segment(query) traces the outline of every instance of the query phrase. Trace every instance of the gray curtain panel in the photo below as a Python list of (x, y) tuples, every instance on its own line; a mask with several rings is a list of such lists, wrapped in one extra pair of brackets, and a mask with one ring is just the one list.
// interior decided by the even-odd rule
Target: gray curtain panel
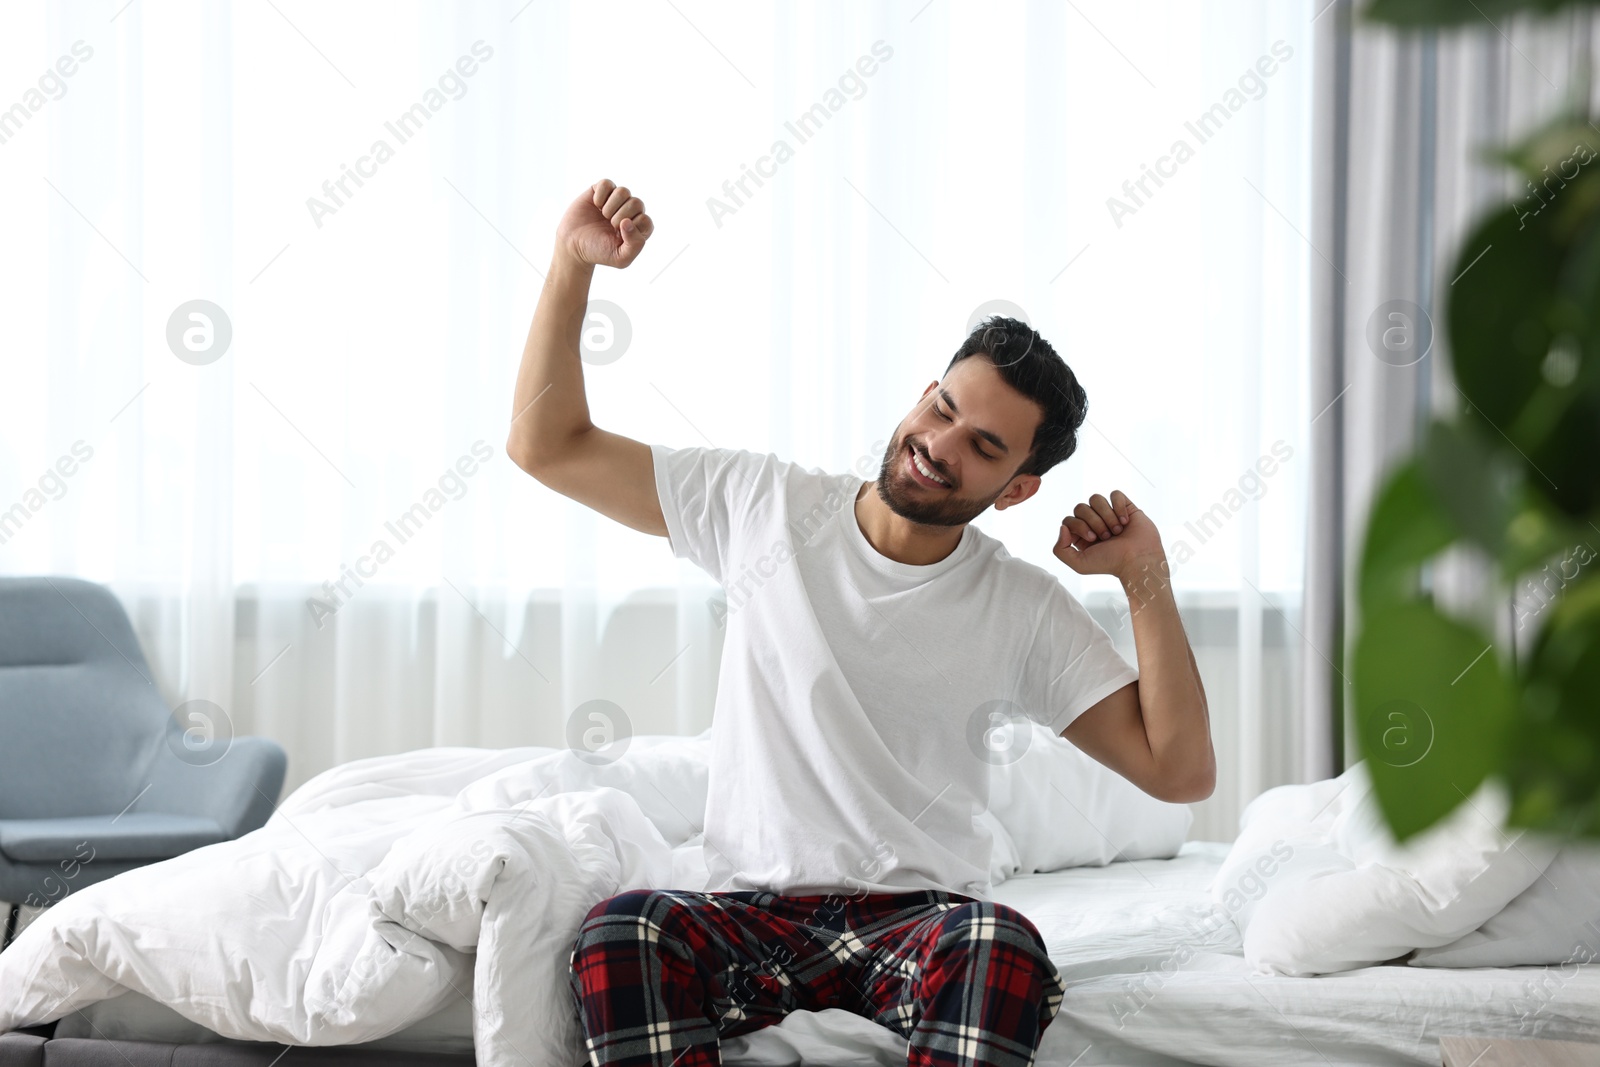
[[(1592, 67), (1600, 25), (1589, 11), (1570, 10), (1548, 19), (1507, 18), (1440, 32), (1402, 32), (1362, 20), (1363, 4), (1333, 0), (1316, 15), (1314, 136), (1313, 319), (1311, 392), (1313, 476), (1309, 510), (1306, 580), (1303, 774), (1307, 780), (1335, 775), (1359, 758), (1349, 715), (1348, 653), (1357, 619), (1352, 586), (1371, 498), (1392, 464), (1408, 455), (1431, 416), (1454, 414), (1464, 403), (1449, 374), (1444, 318), (1450, 286), (1474, 264), (1457, 257), (1476, 220), (1488, 208), (1527, 194), (1523, 181), (1485, 152), (1521, 139), (1566, 107), (1594, 97)], [(1511, 598), (1496, 594), (1481, 560), (1456, 553), (1442, 558), (1425, 576), (1440, 603), (1479, 618), (1503, 650), (1519, 645)]]

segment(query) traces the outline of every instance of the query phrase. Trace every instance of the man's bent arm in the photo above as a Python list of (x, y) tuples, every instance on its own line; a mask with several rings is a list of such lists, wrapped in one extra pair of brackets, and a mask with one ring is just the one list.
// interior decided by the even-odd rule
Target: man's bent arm
[(590, 187), (570, 206), (558, 227), (556, 246), (524, 348), (513, 397), (512, 418), (505, 451), (517, 465), (549, 487), (633, 529), (665, 537), (667, 530), (655, 487), (653, 458), (647, 444), (595, 427), (590, 419), (584, 386), (580, 342), (595, 264), (625, 268), (639, 253), (654, 227), (639, 200), (607, 180)]
[(1177, 608), (1167, 561), (1157, 533), (1147, 517), (1119, 492), (1109, 500), (1097, 495), (1065, 520), (1055, 554), (1079, 573), (1115, 574), (1128, 598), (1138, 660), (1139, 679), (1109, 695), (1078, 716), (1061, 735), (1153, 796), (1172, 802), (1193, 802), (1207, 798), (1215, 789), (1216, 767), (1203, 684)]
[(1132, 619), (1140, 678), (1106, 697), (1075, 719), (1061, 734), (1093, 757), (1117, 771), (1151, 795), (1170, 802), (1185, 803), (1206, 799), (1214, 789), (1216, 772), (1207, 705), (1198, 670), (1176, 606), (1171, 584), (1165, 579), (1166, 560), (1149, 564), (1149, 570), (1133, 580), (1123, 579)]

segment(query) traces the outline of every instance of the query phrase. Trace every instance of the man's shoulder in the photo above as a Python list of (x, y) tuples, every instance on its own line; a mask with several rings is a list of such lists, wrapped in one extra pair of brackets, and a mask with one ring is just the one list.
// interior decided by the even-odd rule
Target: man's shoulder
[(1003, 542), (973, 525), (968, 528), (976, 537), (972, 556), (983, 570), (986, 581), (1005, 585), (1008, 596), (1035, 604), (1041, 612), (1052, 600), (1060, 608), (1063, 601), (1078, 601), (1061, 581), (1058, 574), (1046, 567), (1013, 555)]
[(779, 480), (801, 480), (812, 482), (834, 484), (858, 484), (862, 479), (850, 472), (832, 472), (817, 466), (805, 466), (797, 461), (786, 459), (771, 451), (701, 445), (674, 446), (658, 444), (652, 447), (664, 455), (687, 459), (694, 458), (713, 466), (733, 468), (750, 475), (757, 474)]
[(819, 526), (851, 502), (863, 479), (853, 474), (833, 472), (780, 457), (775, 452), (710, 446), (688, 446), (677, 449), (659, 445), (663, 475), (670, 482), (699, 483), (727, 502), (728, 507), (749, 522), (810, 525)]
[(968, 529), (975, 539), (973, 555), (987, 567), (993, 568), (996, 572), (1022, 579), (1032, 583), (1050, 582), (1059, 585), (1055, 574), (1040, 565), (1013, 555), (1004, 542), (988, 534), (973, 523)]

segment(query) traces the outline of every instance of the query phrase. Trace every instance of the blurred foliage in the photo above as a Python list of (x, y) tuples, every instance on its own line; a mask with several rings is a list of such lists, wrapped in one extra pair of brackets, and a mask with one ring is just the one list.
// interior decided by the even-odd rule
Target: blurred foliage
[[(1567, 117), (1494, 157), (1517, 171), (1525, 184), (1515, 200), (1482, 218), (1461, 246), (1448, 275), (1444, 330), (1461, 413), (1454, 419), (1435, 419), (1413, 457), (1390, 472), (1375, 499), (1363, 542), (1357, 582), (1361, 617), (1351, 659), (1357, 734), (1385, 817), (1402, 840), (1434, 823), (1469, 797), (1486, 778), (1496, 778), (1510, 789), (1512, 824), (1600, 837), (1600, 131), (1585, 117)], [(1421, 567), (1452, 548), (1489, 561), (1500, 593), (1522, 592), (1513, 623), (1519, 656), (1477, 625), (1441, 613), (1420, 583)], [(1519, 10), (1551, 10), (1556, 4), (1378, 0), (1367, 15), (1404, 24), (1449, 23)]]
[(1495, 20), (1505, 16), (1524, 12), (1539, 15), (1549, 15), (1563, 8), (1590, 5), (1596, 0), (1374, 0), (1365, 10), (1366, 18), (1403, 27), (1440, 27), (1460, 25), (1485, 19)]

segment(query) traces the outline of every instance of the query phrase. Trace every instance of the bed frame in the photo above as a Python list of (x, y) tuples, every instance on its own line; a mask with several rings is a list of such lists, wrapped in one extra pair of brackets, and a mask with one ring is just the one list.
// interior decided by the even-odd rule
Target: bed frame
[(284, 1067), (380, 1067), (475, 1067), (475, 1057), (465, 1054), (423, 1053), (328, 1047), (287, 1046), (269, 1043), (220, 1042), (186, 1044), (51, 1037), (55, 1025), (42, 1026), (0, 1034), (0, 1067), (94, 1067), (269, 1067), (282, 1061)]

